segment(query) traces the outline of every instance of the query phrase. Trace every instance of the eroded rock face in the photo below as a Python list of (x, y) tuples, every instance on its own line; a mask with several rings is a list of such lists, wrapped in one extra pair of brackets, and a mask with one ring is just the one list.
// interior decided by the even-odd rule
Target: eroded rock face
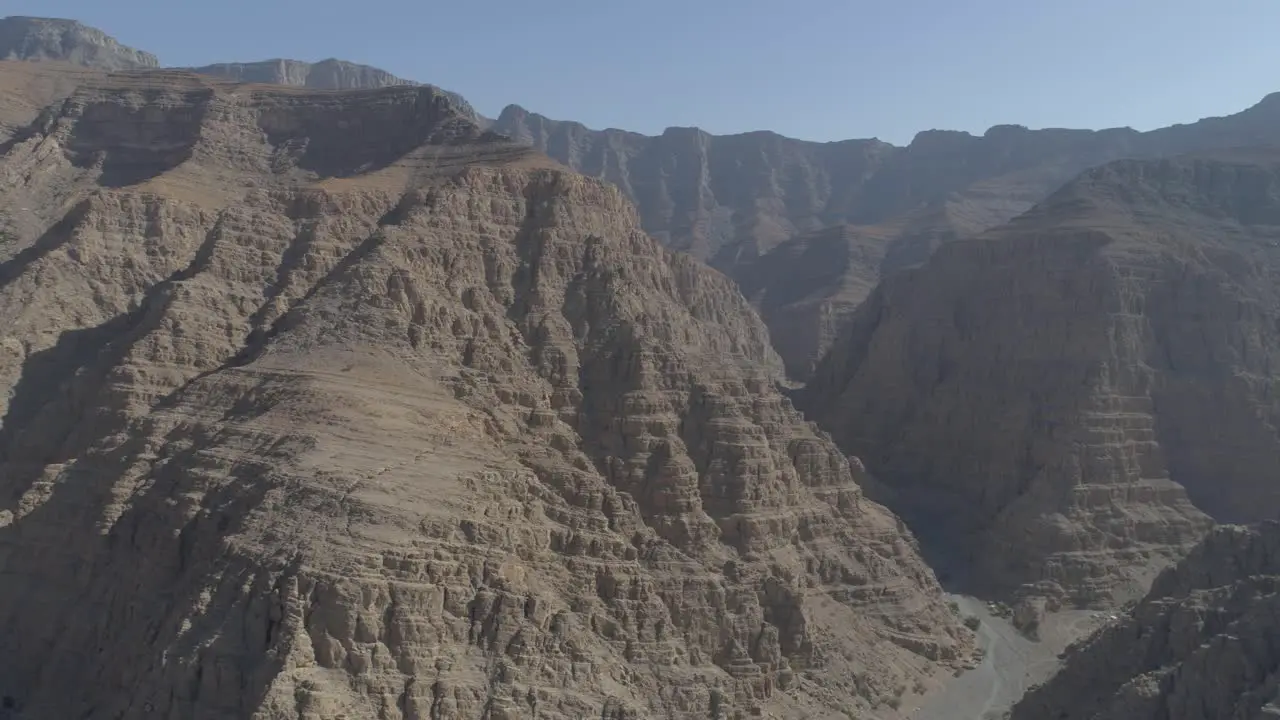
[[(577, 123), (551, 120), (511, 105), (492, 128), (537, 148), (578, 171), (613, 183), (638, 205), (644, 229), (670, 246), (693, 253), (740, 281), (759, 305), (778, 347), (797, 379), (806, 380), (813, 361), (831, 344), (827, 327), (838, 326), (881, 276), (924, 262), (936, 247), (1009, 222), (1088, 168), (1124, 157), (1154, 157), (1280, 141), (1280, 94), (1238, 114), (1142, 133), (1127, 128), (1096, 131), (995, 126), (980, 136), (951, 131), (923, 131), (905, 148), (872, 139), (824, 143), (805, 142), (763, 132), (718, 137), (692, 128), (671, 128), (656, 138), (618, 130), (593, 131)], [(847, 256), (846, 267), (809, 271), (806, 263), (835, 253)], [(796, 285), (796, 279), (812, 280), (817, 274), (819, 285)]]
[[(258, 62), (238, 63), (221, 63), (191, 69), (192, 72), (238, 82), (282, 85), (320, 90), (360, 90), (420, 84), (413, 81), (403, 79), (378, 68), (336, 59), (328, 59), (313, 63), (288, 59), (272, 59)], [(460, 94), (439, 90), (449, 98), (457, 110), (469, 116), (480, 125), (486, 123)]]
[(0, 60), (43, 60), (62, 61), (105, 70), (124, 70), (159, 67), (156, 56), (123, 45), (114, 38), (96, 29), (72, 20), (13, 16), (0, 19)]
[(379, 88), (415, 84), (377, 68), (334, 59), (329, 59), (314, 63), (285, 59), (274, 59), (257, 62), (241, 63), (222, 63), (191, 69), (195, 72), (240, 82), (275, 84), (324, 90), (343, 90)]
[(1031, 691), (1013, 711), (1013, 720), (1201, 720), (1205, 718), (1265, 718), (1280, 715), (1280, 655), (1276, 641), (1280, 636), (1280, 525), (1273, 521), (1253, 527), (1225, 526), (1217, 529), (1183, 561), (1163, 574), (1149, 593), (1133, 610), (1068, 651), (1064, 668), (1046, 684)]
[(1280, 233), (1279, 165), (1271, 150), (1208, 158), (1117, 162), (1086, 174), (1031, 213), (981, 238), (944, 245), (923, 268), (902, 273), (880, 284), (820, 366), (805, 400), (847, 451), (861, 455), (901, 509), (935, 532), (941, 544), (966, 551), (957, 563), (987, 590), (1007, 595), (1027, 590), (1085, 604), (1114, 602), (1143, 584), (1140, 571), (1163, 557), (1175, 557), (1198, 538), (1210, 516), (1221, 521), (1257, 521), (1280, 513), (1273, 470), (1280, 458), (1278, 394)]
[(2, 213), (32, 210), (0, 249), (0, 383), (7, 389), (0, 443), (0, 695), (27, 716), (103, 718), (724, 717), (865, 712), (967, 653), (969, 643), (900, 522), (861, 493), (845, 455), (803, 421), (773, 386), (781, 366), (763, 325), (728, 279), (648, 239), (621, 194), (479, 129), (445, 96), (427, 87), (346, 94), (227, 85), (173, 73), (97, 80), (42, 114), (0, 161)]

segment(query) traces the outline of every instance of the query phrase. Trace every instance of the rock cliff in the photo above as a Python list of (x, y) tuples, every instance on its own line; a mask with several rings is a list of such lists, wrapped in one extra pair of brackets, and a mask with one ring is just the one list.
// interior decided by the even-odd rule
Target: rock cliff
[[(1125, 128), (1096, 131), (995, 126), (981, 135), (935, 130), (920, 133), (904, 148), (872, 139), (822, 143), (800, 141), (765, 131), (719, 137), (694, 128), (671, 128), (655, 138), (621, 130), (594, 131), (578, 123), (552, 120), (512, 105), (494, 122), (478, 113), (457, 93), (446, 93), (474, 121), (534, 147), (578, 172), (611, 182), (638, 206), (643, 229), (669, 246), (692, 253), (744, 284), (758, 304), (793, 377), (804, 381), (842, 323), (882, 275), (924, 261), (938, 245), (1003, 224), (1028, 209), (1083, 170), (1121, 157), (1158, 157), (1201, 150), (1280, 142), (1280, 96), (1272, 96), (1245, 112), (1144, 133)], [(103, 33), (66, 21), (13, 17), (0, 23), (0, 50), (10, 46), (9, 57), (59, 60), (112, 69), (157, 65), (155, 58), (120, 46)], [(233, 81), (287, 85), (322, 90), (367, 89), (412, 83), (385, 71), (340, 60), (312, 63), (276, 58), (262, 62), (212, 64), (193, 71)], [(812, 277), (804, 263), (833, 254), (846, 256), (843, 272), (824, 268), (816, 286), (794, 287), (795, 279)]]
[(860, 454), (886, 490), (886, 499), (935, 533), (942, 546), (965, 550), (958, 563), (984, 591), (1007, 595), (1021, 591), (1077, 603), (1114, 603), (1142, 585), (1141, 570), (1183, 551), (1207, 525), (1207, 515), (1224, 522), (1252, 522), (1280, 514), (1280, 494), (1271, 472), (1280, 460), (1280, 338), (1275, 331), (1280, 320), (1280, 160), (1273, 149), (1153, 161), (1120, 161), (1086, 173), (1028, 214), (975, 240), (948, 243), (922, 268), (902, 272), (881, 283), (817, 369), (804, 401), (849, 453)]
[[(321, 90), (357, 90), (420, 84), (396, 76), (378, 68), (336, 59), (328, 59), (313, 63), (287, 59), (274, 59), (264, 61), (244, 63), (222, 63), (189, 69), (193, 72), (238, 82), (273, 84)], [(436, 88), (448, 97), (454, 107), (482, 125), (487, 123), (461, 95)]]
[(323, 90), (338, 90), (367, 89), (416, 84), (377, 68), (334, 59), (329, 59), (314, 63), (285, 59), (274, 59), (257, 62), (241, 63), (221, 63), (191, 69), (194, 72), (239, 82), (275, 84)]
[[(831, 143), (806, 142), (763, 132), (718, 137), (692, 128), (672, 128), (656, 138), (617, 130), (594, 131), (576, 123), (551, 120), (513, 105), (504, 110), (492, 128), (531, 145), (580, 172), (612, 182), (638, 204), (644, 229), (670, 246), (690, 252), (748, 285), (754, 297), (800, 297), (795, 307), (760, 306), (790, 369), (801, 371), (830, 344), (827, 328), (841, 322), (881, 275), (924, 261), (939, 244), (1000, 225), (1024, 212), (1085, 169), (1120, 158), (1165, 156), (1195, 151), (1280, 142), (1280, 94), (1238, 114), (1142, 133), (1126, 128), (1095, 131), (995, 126), (980, 136), (951, 131), (923, 131), (905, 148), (873, 140), (853, 140)], [(851, 243), (849, 272), (826, 272), (821, 284), (797, 288), (793, 279), (812, 275), (794, 266), (814, 256), (814, 244)], [(827, 229), (841, 225), (860, 226), (856, 232)], [(783, 268), (775, 278), (767, 270), (776, 265)]]
[(648, 238), (622, 194), (480, 129), (446, 96), (425, 86), (338, 93), (223, 83), (180, 72), (90, 78), (11, 137), (0, 160), (0, 217), (8, 223), (0, 250), (0, 398), (0, 645), (0, 692), (5, 710), (29, 718), (747, 717), (836, 717), (888, 708), (898, 697), (967, 653), (971, 638), (942, 603), (940, 589), (899, 520), (861, 494), (848, 460), (773, 388), (781, 365), (758, 318), (728, 279)]
[(0, 60), (62, 61), (105, 70), (122, 70), (159, 67), (156, 56), (123, 45), (103, 32), (72, 20), (11, 16), (0, 18)]
[(1218, 528), (1181, 563), (1162, 574), (1150, 592), (1133, 610), (1067, 652), (1065, 667), (1046, 684), (1034, 690), (1013, 710), (1013, 720), (1209, 720), (1219, 718), (1246, 718), (1259, 720), (1280, 716), (1280, 562), (1280, 524), (1270, 522), (1251, 528), (1229, 526)]

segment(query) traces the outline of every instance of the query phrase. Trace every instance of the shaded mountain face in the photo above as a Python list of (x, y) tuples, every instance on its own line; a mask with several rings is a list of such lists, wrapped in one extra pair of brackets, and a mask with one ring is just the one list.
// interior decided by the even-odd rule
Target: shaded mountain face
[[(644, 228), (670, 246), (693, 253), (743, 283), (752, 297), (799, 297), (796, 306), (759, 305), (791, 370), (800, 380), (829, 344), (828, 326), (839, 326), (874, 283), (867, 280), (923, 261), (941, 243), (970, 236), (1009, 221), (1088, 168), (1124, 157), (1154, 157), (1246, 145), (1280, 143), (1280, 95), (1236, 115), (1142, 133), (1128, 129), (1093, 131), (996, 126), (981, 136), (949, 131), (924, 131), (903, 149), (871, 139), (816, 144), (763, 132), (719, 137), (693, 129), (674, 128), (655, 138), (617, 130), (594, 131), (576, 123), (551, 120), (514, 106), (505, 109), (492, 128), (539, 149), (580, 172), (612, 182), (638, 204)], [(846, 273), (828, 272), (822, 285), (795, 287), (794, 278), (812, 275), (793, 266), (810, 256), (815, 239), (841, 237), (841, 225), (855, 225), (850, 253), (860, 266)]]
[(225, 84), (182, 72), (89, 78), (15, 134), (1, 156), (0, 353), (0, 565), (0, 697), (27, 717), (510, 717), (690, 718), (871, 712), (967, 654), (970, 644), (900, 521), (860, 493), (855, 467), (773, 388), (781, 366), (763, 325), (729, 279), (647, 238), (622, 194), (477, 127), (447, 96), (423, 86), (340, 93)]
[(1280, 291), (1280, 161), (1272, 149), (1210, 157), (1116, 162), (1087, 173), (1028, 214), (975, 240), (947, 243), (923, 266), (882, 281), (819, 366), (804, 401), (848, 452), (859, 454), (889, 491), (892, 504), (934, 532), (936, 544), (965, 551), (954, 562), (981, 589), (1007, 595), (1023, 592), (1078, 603), (1115, 601), (1142, 584), (1141, 572), (1194, 542), (1209, 520), (1250, 522), (1280, 515), (1280, 495), (1272, 473), (1280, 459)]
[(1253, 528), (1227, 526), (1216, 529), (1188, 557), (1162, 575), (1137, 607), (1068, 652), (1063, 670), (1044, 685), (1031, 691), (1013, 711), (1012, 720), (1202, 720), (1206, 718), (1268, 718), (1280, 715), (1280, 655), (1276, 641), (1280, 636), (1280, 524), (1269, 521)]
[(0, 60), (62, 61), (99, 69), (116, 70), (158, 67), (159, 63), (155, 56), (123, 45), (105, 33), (72, 20), (12, 16), (0, 18)]
[(763, 255), (743, 262), (733, 272), (744, 294), (751, 300), (770, 329), (772, 341), (783, 360), (790, 379), (808, 381), (817, 363), (858, 307), (878, 284), (882, 276), (925, 262), (939, 245), (987, 229), (990, 215), (975, 216), (954, 202), (943, 202), (874, 226), (838, 225), (789, 239)]

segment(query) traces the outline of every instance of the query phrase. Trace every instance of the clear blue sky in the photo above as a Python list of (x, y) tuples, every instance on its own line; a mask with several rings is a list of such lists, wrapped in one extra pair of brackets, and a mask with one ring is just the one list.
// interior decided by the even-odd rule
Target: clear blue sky
[(286, 56), (310, 61), (332, 56), (378, 66), (403, 76), (463, 93), (482, 113), (493, 116), (510, 102), (561, 120), (654, 133), (673, 125), (695, 125), (716, 133), (769, 129), (800, 138), (823, 140), (874, 136), (901, 144), (923, 129), (942, 128), (981, 132), (993, 124), (1014, 123), (1037, 127), (1155, 127), (1239, 111), (1280, 87), (1280, 0), (905, 0), (540, 0), (342, 0), (0, 0), (0, 13), (69, 17), (97, 26), (131, 45), (156, 53), (167, 66)]

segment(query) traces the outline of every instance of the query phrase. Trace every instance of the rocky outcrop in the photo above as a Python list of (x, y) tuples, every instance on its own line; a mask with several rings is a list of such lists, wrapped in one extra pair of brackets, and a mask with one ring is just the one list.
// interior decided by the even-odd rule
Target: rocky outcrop
[[(1236, 115), (1142, 133), (1126, 128), (1095, 131), (995, 126), (982, 135), (938, 130), (919, 133), (906, 148), (868, 139), (816, 144), (762, 132), (718, 137), (692, 128), (673, 128), (654, 138), (618, 130), (594, 131), (576, 123), (551, 120), (513, 105), (505, 109), (492, 128), (537, 148), (578, 171), (613, 183), (637, 204), (645, 230), (672, 247), (690, 252), (749, 286), (754, 296), (800, 297), (795, 307), (760, 306), (788, 364), (801, 380), (808, 379), (804, 370), (830, 343), (825, 328), (841, 321), (871, 288), (867, 279), (923, 262), (938, 244), (973, 235), (1011, 220), (1086, 169), (1123, 157), (1159, 157), (1196, 151), (1280, 142), (1280, 94)], [(846, 273), (827, 272), (824, 285), (795, 287), (792, 279), (811, 275), (793, 266), (813, 256), (815, 240), (824, 245), (844, 232), (827, 228), (853, 224), (851, 254), (861, 266)], [(780, 266), (777, 278), (760, 270)]]
[[(396, 76), (378, 68), (335, 59), (328, 59), (313, 63), (287, 59), (273, 59), (258, 62), (240, 63), (220, 63), (191, 69), (192, 72), (237, 82), (273, 84), (321, 90), (359, 90), (420, 84)], [(457, 109), (482, 125), (486, 123), (461, 95), (436, 88), (439, 92), (447, 96)]]
[(1251, 522), (1280, 514), (1272, 471), (1280, 459), (1280, 385), (1279, 294), (1280, 227), (1280, 161), (1271, 150), (1157, 161), (1122, 161), (1091, 171), (1015, 222), (974, 240), (947, 244), (922, 268), (894, 275), (875, 290), (821, 364), (804, 396), (814, 415), (850, 453), (859, 454), (891, 494), (885, 498), (934, 533), (940, 546), (965, 550), (957, 562), (983, 590), (1008, 596), (1024, 591), (1077, 603), (1112, 603), (1143, 586), (1141, 571), (1179, 553), (1207, 526), (1205, 514), (1227, 522)]
[(966, 653), (970, 643), (901, 522), (862, 495), (848, 460), (773, 388), (780, 366), (763, 325), (728, 279), (648, 239), (622, 195), (478, 128), (445, 96), (429, 88), (399, 87), (350, 94), (222, 84), (190, 74), (100, 78), (46, 111), (9, 146), (0, 164), (2, 213), (26, 207), (30, 221), (0, 245), (0, 386), (0, 574), (0, 697), (22, 717), (147, 718), (669, 717), (840, 716), (885, 705)]
[(381, 69), (334, 59), (329, 59), (314, 63), (285, 59), (274, 59), (257, 62), (241, 63), (221, 63), (191, 69), (195, 72), (239, 82), (275, 84), (323, 90), (344, 90), (380, 88), (415, 84), (410, 81), (399, 78)]
[(1181, 563), (1162, 574), (1150, 592), (1133, 610), (1067, 652), (1064, 668), (1046, 684), (1033, 690), (1013, 711), (1013, 720), (1201, 720), (1213, 718), (1268, 718), (1280, 715), (1280, 573), (1280, 524), (1271, 521), (1252, 528), (1229, 526), (1218, 528)]
[(807, 382), (818, 362), (861, 303), (872, 292), (882, 276), (925, 262), (940, 244), (975, 234), (998, 223), (988, 214), (973, 214), (960, 204), (948, 201), (910, 213), (880, 225), (863, 226), (839, 225), (791, 238), (759, 257), (742, 262), (732, 271), (742, 290), (758, 310), (768, 326), (774, 346), (784, 360), (789, 378)]
[(962, 217), (960, 225), (986, 229), (1013, 219), (1087, 168), (1125, 157), (1156, 157), (1197, 151), (1278, 142), (1279, 93), (1238, 114), (1143, 133), (1127, 128), (1101, 130), (1031, 129), (1013, 125), (995, 126), (979, 137), (965, 132), (933, 130), (919, 133), (907, 147), (896, 147), (875, 139), (823, 143), (794, 140), (766, 131), (719, 137), (694, 128), (671, 128), (656, 137), (613, 129), (595, 131), (575, 122), (552, 120), (514, 105), (505, 109), (491, 128), (540, 150), (581, 173), (608, 180), (637, 203), (645, 229), (671, 247), (688, 251), (726, 270), (765, 253), (787, 239), (839, 224), (880, 225), (926, 210)]
[(891, 229), (840, 225), (797, 237), (739, 268), (737, 275), (741, 290), (757, 309), (769, 328), (773, 344), (783, 359), (789, 377), (803, 380), (809, 377), (823, 350), (828, 347), (858, 305), (875, 286), (879, 278), (878, 271), (893, 233)]
[(61, 61), (104, 70), (123, 70), (159, 67), (156, 56), (123, 45), (114, 38), (98, 30), (72, 20), (13, 16), (0, 19), (0, 60)]

